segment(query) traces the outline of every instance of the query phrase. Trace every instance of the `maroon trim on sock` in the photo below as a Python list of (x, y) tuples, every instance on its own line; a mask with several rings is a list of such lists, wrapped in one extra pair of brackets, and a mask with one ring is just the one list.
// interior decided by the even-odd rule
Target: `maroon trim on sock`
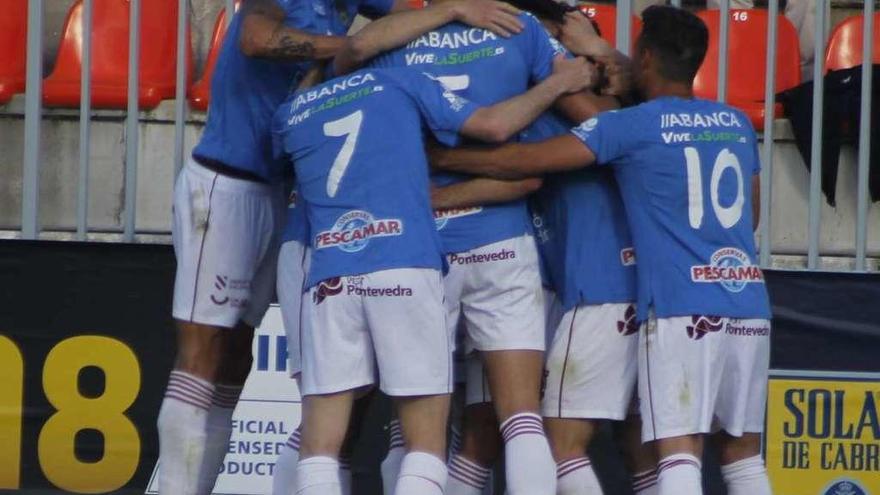
[(675, 467), (689, 465), (694, 467), (699, 470), (701, 469), (701, 465), (699, 462), (689, 459), (673, 459), (671, 460), (666, 460), (662, 461), (658, 464), (657, 473), (658, 477), (665, 471)]
[(633, 476), (633, 491), (641, 491), (656, 485), (657, 483), (657, 471), (655, 470)]
[(455, 456), (450, 460), (448, 470), (450, 476), (461, 482), (478, 489), (484, 488), (491, 472), (490, 470), (459, 456)]
[(591, 465), (591, 460), (587, 457), (576, 458), (567, 460), (557, 463), (557, 478), (559, 479), (578, 470), (582, 469)]
[(507, 420), (501, 428), (501, 433), (505, 442), (509, 442), (514, 438), (520, 435), (527, 434), (533, 434), (545, 436), (542, 420), (535, 415), (528, 413), (515, 415)]
[(301, 442), (301, 429), (297, 428), (290, 436), (286, 442), (286, 446), (294, 450), (299, 450)]

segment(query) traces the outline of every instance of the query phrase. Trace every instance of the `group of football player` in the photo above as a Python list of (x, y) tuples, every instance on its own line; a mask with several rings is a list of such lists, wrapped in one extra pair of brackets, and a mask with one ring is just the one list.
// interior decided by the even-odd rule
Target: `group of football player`
[[(206, 128), (175, 186), (173, 238), (178, 262), (173, 310), (178, 330), (177, 357), (158, 418), (161, 461), (159, 488), (161, 494), (211, 494), (228, 447), (232, 414), (251, 366), (252, 337), (276, 291), (288, 337), (289, 368), (303, 395), (301, 425), (289, 439), (274, 468), (274, 494), (352, 494), (350, 457), (367, 404), (380, 389), (395, 405), (382, 476), (386, 495), (481, 495), (503, 454), (505, 490), (511, 495), (602, 494), (586, 450), (603, 422), (611, 420), (636, 494), (702, 494), (701, 461), (705, 440), (716, 445), (729, 495), (764, 495), (772, 493), (760, 452), (769, 359), (770, 309), (761, 271), (754, 263), (759, 163), (755, 133), (747, 116), (725, 104), (694, 98), (691, 84), (707, 50), (709, 32), (696, 16), (674, 7), (649, 7), (630, 59), (610, 46), (581, 12), (553, 0), (437, 0), (418, 10), (404, 0), (245, 0), (231, 23), (216, 67)], [(357, 13), (375, 19), (353, 36), (344, 36)]]

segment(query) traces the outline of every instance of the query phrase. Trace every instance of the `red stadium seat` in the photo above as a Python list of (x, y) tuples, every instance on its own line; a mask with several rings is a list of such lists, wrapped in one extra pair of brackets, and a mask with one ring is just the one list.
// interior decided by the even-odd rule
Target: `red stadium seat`
[(22, 92), (25, 88), (26, 72), (27, 28), (27, 0), (6, 0), (3, 4), (3, 11), (0, 17), (0, 105), (7, 103), (14, 94)]
[[(768, 14), (766, 10), (730, 10), (727, 101), (745, 112), (758, 130), (763, 129), (767, 32)], [(777, 93), (796, 86), (800, 83), (800, 60), (798, 35), (793, 25), (783, 16), (779, 16), (775, 89)], [(720, 10), (707, 10), (698, 13), (709, 28), (709, 45), (706, 58), (694, 81), (694, 91), (697, 96), (709, 99), (717, 99), (719, 50)], [(782, 105), (776, 104), (774, 111), (775, 117), (782, 117)]]
[[(860, 65), (863, 61), (863, 37), (864, 15), (860, 14), (846, 19), (834, 29), (826, 51), (826, 59), (825, 63), (826, 71), (845, 69)], [(872, 62), (876, 64), (880, 63), (880, 12), (874, 14)]]
[(221, 49), (226, 32), (227, 26), (225, 9), (223, 9), (218, 16), (213, 32), (212, 38), (207, 58), (201, 78), (190, 88), (189, 95), (190, 107), (196, 110), (206, 111), (209, 104), (211, 93), (211, 83), (218, 56)]
[[(616, 6), (600, 4), (594, 5), (584, 4), (579, 7), (581, 11), (597, 24), (599, 27), (601, 37), (612, 44), (616, 44)], [(632, 28), (631, 30), (633, 44), (640, 33), (642, 24), (641, 19), (636, 16), (632, 16)]]
[[(129, 8), (129, 0), (94, 0), (92, 39), (92, 107), (124, 109), (127, 103)], [(163, 99), (175, 98), (175, 65), (176, 58), (177, 0), (152, 0), (142, 3), (140, 32), (141, 36), (139, 71), (139, 109), (144, 110), (154, 109)], [(65, 21), (62, 40), (54, 70), (44, 83), (43, 100), (47, 106), (76, 107), (80, 104), (81, 72), (81, 18), (83, 11), (82, 0), (77, 0), (71, 8)], [(187, 85), (191, 74), (192, 53), (188, 48), (187, 59)]]

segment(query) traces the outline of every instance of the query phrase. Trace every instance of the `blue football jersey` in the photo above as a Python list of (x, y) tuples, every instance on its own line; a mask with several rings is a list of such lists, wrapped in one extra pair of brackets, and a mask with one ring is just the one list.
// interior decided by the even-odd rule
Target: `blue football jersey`
[(651, 307), (659, 317), (701, 315), (746, 318), (770, 318), (769, 302), (762, 272), (755, 262), (756, 253), (751, 206), (753, 176), (760, 172), (756, 135), (747, 117), (732, 107), (713, 101), (667, 97), (653, 100), (633, 108), (602, 114), (571, 130), (596, 155), (597, 163), (612, 165), (622, 194), (638, 258), (638, 316), (645, 319)]
[(438, 141), (450, 146), (458, 144), (458, 130), (478, 107), (469, 101), (451, 92), (426, 74), (408, 69), (370, 69), (332, 80), (290, 97), (276, 113), (273, 128), (277, 153), (292, 161), (308, 219), (312, 260), (308, 281), (309, 286), (332, 277), (363, 274), (393, 268), (443, 268), (443, 253), (430, 205), (428, 164), (425, 155), (423, 129), (429, 129)]
[[(268, 181), (279, 180), (284, 163), (273, 159), (270, 131), (272, 115), (285, 98), (298, 84), (302, 76), (310, 68), (310, 63), (284, 63), (272, 60), (249, 57), (242, 53), (239, 46), (243, 17), (237, 13), (230, 24), (217, 60), (211, 87), (211, 97), (205, 129), (199, 144), (193, 149), (193, 156), (221, 162), (228, 166), (252, 173)], [(274, 0), (284, 9), (286, 26), (317, 34), (345, 35), (358, 10), (380, 13), (388, 12), (393, 4), (393, 0)]]
[(309, 242), (309, 228), (304, 206), (302, 203), (302, 196), (297, 185), (295, 186), (289, 195), (285, 217), (285, 223), (282, 231), (281, 242), (295, 241), (305, 245)]
[[(591, 168), (566, 173), (552, 174), (545, 177), (543, 187), (530, 200), (536, 238), (548, 281), (558, 296), (565, 310), (584, 304), (626, 303), (636, 300), (636, 272), (634, 251), (622, 201), (613, 173), (610, 169)], [(566, 134), (571, 129), (567, 121), (548, 111), (519, 136), (523, 142), (535, 142)]]
[[(554, 55), (565, 51), (547, 32), (534, 16), (522, 13), (521, 19), (526, 27), (522, 32), (507, 39), (499, 37), (488, 31), (456, 23), (451, 23), (418, 38), (400, 49), (385, 54), (372, 61), (373, 67), (407, 67), (428, 71), (440, 77), (449, 88), (468, 99), (482, 105), (490, 105), (506, 100), (524, 92), (533, 84), (541, 81), (551, 75)], [(436, 221), (447, 253), (460, 252), (521, 235), (531, 230), (525, 199), (506, 204), (440, 211), (436, 212)], [(435, 185), (445, 185), (462, 180), (467, 177), (448, 174), (438, 174), (433, 177)]]

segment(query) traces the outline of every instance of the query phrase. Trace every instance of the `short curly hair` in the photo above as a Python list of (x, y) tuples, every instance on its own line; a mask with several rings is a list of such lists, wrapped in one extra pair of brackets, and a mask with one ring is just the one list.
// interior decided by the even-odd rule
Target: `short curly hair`
[(703, 61), (708, 47), (708, 29), (702, 20), (690, 12), (677, 8), (657, 5), (645, 9), (642, 15), (643, 26), (637, 42), (637, 50), (648, 50), (658, 61), (658, 68), (660, 75), (669, 80), (691, 84)]

